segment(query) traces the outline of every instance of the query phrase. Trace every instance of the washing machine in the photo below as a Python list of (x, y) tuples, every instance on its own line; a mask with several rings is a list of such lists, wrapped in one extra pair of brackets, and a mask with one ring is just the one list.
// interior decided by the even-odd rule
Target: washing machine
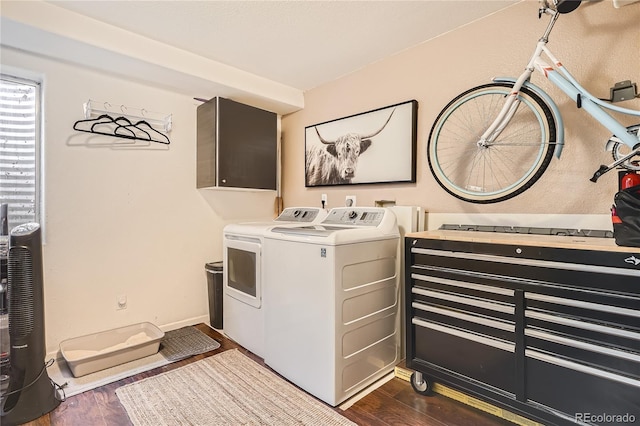
[(223, 325), (225, 335), (260, 357), (264, 357), (264, 314), (265, 308), (263, 298), (265, 283), (264, 277), (263, 238), (266, 231), (275, 226), (283, 227), (319, 223), (327, 214), (325, 209), (310, 207), (291, 207), (285, 209), (276, 219), (264, 222), (250, 222), (226, 225), (223, 231)]
[(333, 208), (320, 224), (292, 227), (272, 227), (264, 236), (264, 275), (269, 284), (264, 296), (269, 308), (265, 312), (265, 363), (297, 386), (333, 406), (337, 405), (392, 371), (400, 359), (400, 310), (399, 271), (397, 259), (400, 240), (396, 218), (391, 210), (384, 208)]

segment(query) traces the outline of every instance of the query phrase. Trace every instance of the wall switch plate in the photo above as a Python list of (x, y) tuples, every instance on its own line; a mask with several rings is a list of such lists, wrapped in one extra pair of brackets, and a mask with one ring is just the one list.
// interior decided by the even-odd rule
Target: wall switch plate
[(356, 197), (355, 195), (345, 196), (345, 206), (348, 207), (355, 207), (356, 205)]

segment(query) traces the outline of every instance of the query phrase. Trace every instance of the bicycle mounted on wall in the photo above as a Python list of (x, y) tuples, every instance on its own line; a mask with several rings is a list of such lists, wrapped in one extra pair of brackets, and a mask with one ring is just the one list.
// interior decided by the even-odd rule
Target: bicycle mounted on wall
[[(560, 158), (564, 143), (564, 125), (559, 109), (553, 100), (544, 90), (530, 82), (533, 71), (539, 72), (576, 102), (577, 106), (587, 112), (614, 135), (606, 143), (606, 149), (612, 152), (614, 163), (600, 166), (590, 180), (594, 182), (605, 173), (617, 167), (633, 171), (640, 170), (636, 156), (640, 155), (640, 124), (626, 127), (607, 113), (605, 109), (640, 118), (640, 111), (615, 106), (592, 95), (576, 80), (547, 47), (549, 35), (560, 14), (572, 12), (580, 5), (580, 1), (540, 0), (539, 16), (550, 15), (550, 21), (523, 73), (517, 79), (504, 77), (494, 78), (493, 82), (470, 89), (454, 98), (439, 114), (430, 132), (427, 153), (429, 166), (438, 184), (450, 194), (462, 200), (474, 203), (493, 203), (510, 199), (530, 188), (542, 175), (550, 163), (553, 155)], [(549, 64), (542, 59), (543, 52), (553, 65)]]

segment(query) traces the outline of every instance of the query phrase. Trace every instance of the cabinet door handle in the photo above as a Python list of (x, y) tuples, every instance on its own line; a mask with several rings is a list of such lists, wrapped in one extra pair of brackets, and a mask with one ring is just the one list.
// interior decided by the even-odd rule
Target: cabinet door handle
[(525, 349), (525, 357), (534, 359), (565, 368), (591, 375), (607, 379), (612, 380), (639, 388), (640, 388), (640, 381), (627, 377), (605, 371), (574, 362), (535, 351), (530, 349)]
[(465, 339), (510, 352), (515, 353), (515, 344), (464, 331), (458, 329), (447, 327), (415, 318), (412, 318), (412, 324), (416, 325)]

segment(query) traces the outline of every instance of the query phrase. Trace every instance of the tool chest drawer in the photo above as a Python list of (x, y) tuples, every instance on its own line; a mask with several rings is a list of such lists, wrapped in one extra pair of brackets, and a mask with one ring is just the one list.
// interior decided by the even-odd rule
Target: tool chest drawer
[(526, 374), (527, 380), (527, 402), (534, 407), (551, 412), (557, 412), (559, 416), (566, 416), (574, 420), (578, 413), (593, 413), (606, 414), (612, 416), (625, 416), (640, 419), (640, 381), (621, 375), (612, 373), (564, 358), (555, 357), (544, 353), (531, 350), (527, 350)]
[(611, 415), (631, 415), (640, 420), (640, 250), (610, 246), (596, 250), (583, 244), (548, 244), (509, 240), (503, 242), (494, 234), (484, 242), (474, 233), (474, 239), (456, 238), (460, 231), (437, 231), (408, 235), (405, 239), (405, 297), (407, 341), (407, 367), (420, 373), (421, 377), (447, 385), (544, 424), (595, 424), (593, 418), (582, 414), (596, 412)]
[(416, 349), (415, 356), (424, 361), (454, 373), (464, 379), (477, 381), (489, 385), (510, 395), (515, 394), (515, 364), (514, 360), (515, 344), (501, 339), (491, 338), (485, 335), (474, 333), (432, 322), (414, 319), (415, 333), (417, 339), (431, 343), (427, 345), (419, 345)]

